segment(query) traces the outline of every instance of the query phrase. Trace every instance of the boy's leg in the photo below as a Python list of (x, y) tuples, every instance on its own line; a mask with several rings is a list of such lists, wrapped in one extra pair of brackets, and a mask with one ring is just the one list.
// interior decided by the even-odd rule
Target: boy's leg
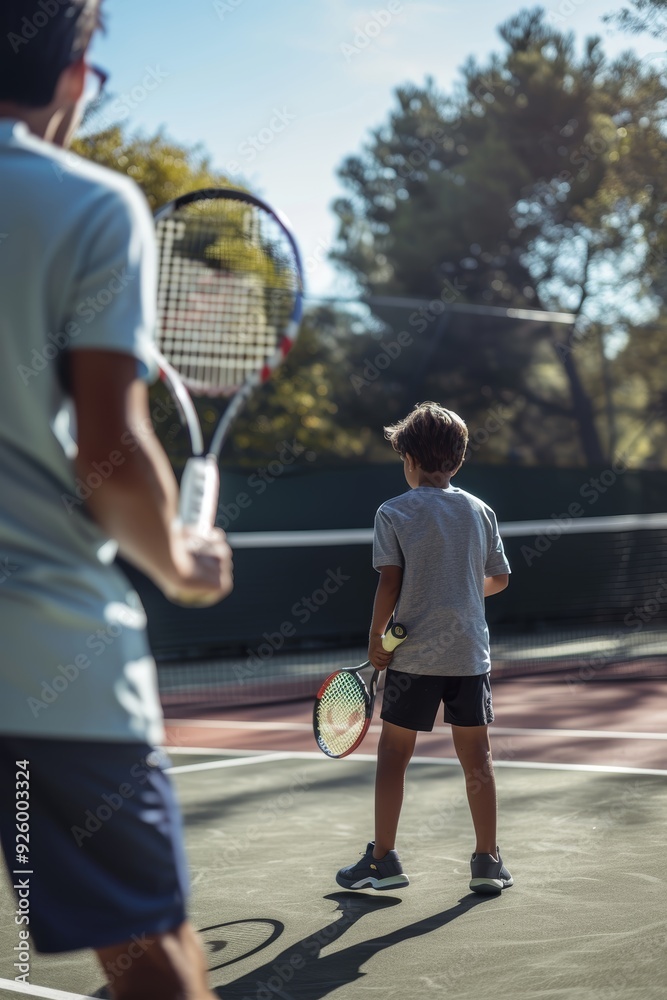
[(475, 853), (496, 856), (497, 846), (497, 803), (495, 778), (488, 730), (488, 726), (474, 726), (468, 727), (451, 725), (452, 734), (457, 755), (464, 772), (468, 800), (476, 836), (476, 844)]
[(405, 772), (414, 750), (417, 735), (416, 731), (400, 727), (384, 720), (378, 750), (375, 792), (375, 843), (373, 855), (376, 859), (383, 858), (389, 851), (394, 849), (397, 829), (403, 800)]
[(196, 933), (189, 923), (185, 922), (170, 932), (152, 936), (144, 936), (140, 939), (97, 950), (97, 956), (110, 983), (111, 993), (114, 1000), (181, 1000), (186, 997), (190, 1000), (215, 1000), (215, 995), (209, 991), (206, 981), (207, 972), (203, 953)]

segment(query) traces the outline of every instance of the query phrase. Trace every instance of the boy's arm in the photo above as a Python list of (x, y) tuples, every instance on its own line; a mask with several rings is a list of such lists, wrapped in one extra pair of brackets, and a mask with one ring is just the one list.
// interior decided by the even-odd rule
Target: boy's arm
[(388, 667), (394, 654), (383, 649), (381, 639), (394, 611), (401, 590), (403, 575), (403, 569), (399, 566), (381, 566), (380, 571), (380, 578), (376, 592), (369, 640), (368, 657), (372, 665), (379, 670), (383, 670)]
[(153, 580), (168, 598), (178, 603), (206, 606), (217, 603), (231, 592), (233, 585), (231, 552), (221, 531), (214, 530), (205, 538), (195, 538), (190, 530), (175, 526), (178, 502), (178, 487), (167, 457), (154, 433), (149, 412), (147, 385), (137, 377), (137, 359), (111, 350), (71, 350), (68, 359), (69, 388), (76, 408), (78, 447), (75, 472), (84, 480), (101, 468), (110, 471), (92, 491), (87, 507), (104, 532), (117, 541), (124, 556)]
[(484, 578), (484, 598), (491, 596), (506, 589), (509, 583), (509, 574), (501, 574)]

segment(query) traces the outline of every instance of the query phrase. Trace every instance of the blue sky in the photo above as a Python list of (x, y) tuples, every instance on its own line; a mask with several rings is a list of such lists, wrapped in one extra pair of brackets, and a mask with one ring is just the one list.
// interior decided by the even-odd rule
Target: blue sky
[[(481, 60), (502, 46), (495, 30), (498, 24), (529, 4), (496, 0), (379, 0), (375, 5), (349, 0), (179, 0), (106, 0), (108, 32), (95, 42), (94, 59), (110, 71), (111, 111), (132, 129), (153, 132), (161, 128), (172, 138), (189, 144), (202, 143), (218, 169), (230, 168), (256, 192), (284, 211), (291, 220), (307, 264), (308, 290), (317, 294), (347, 293), (352, 286), (323, 259), (336, 231), (330, 202), (343, 191), (334, 173), (344, 157), (359, 150), (370, 128), (383, 123), (392, 104), (392, 90), (403, 81), (421, 82), (431, 74), (442, 89), (450, 89), (462, 64), (471, 53)], [(654, 40), (630, 38), (601, 23), (602, 15), (622, 5), (621, 0), (547, 0), (543, 5), (558, 27), (574, 31), (578, 38), (600, 33), (611, 55), (631, 46), (646, 56), (660, 47)]]

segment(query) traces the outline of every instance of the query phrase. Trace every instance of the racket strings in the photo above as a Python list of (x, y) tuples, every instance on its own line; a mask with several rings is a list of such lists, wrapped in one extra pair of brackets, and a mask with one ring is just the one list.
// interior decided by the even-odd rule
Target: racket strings
[(299, 268), (283, 230), (267, 212), (249, 204), (229, 203), (223, 212), (217, 202), (197, 202), (160, 221), (157, 232), (160, 265), (158, 288), (158, 347), (189, 388), (213, 395), (234, 393), (252, 374), (259, 371), (279, 351), (283, 338), (289, 333), (295, 302), (301, 289)]
[(366, 716), (367, 694), (354, 673), (343, 671), (335, 676), (322, 693), (316, 711), (316, 721), (320, 745), (333, 756), (339, 756), (351, 750), (363, 735), (367, 720)]

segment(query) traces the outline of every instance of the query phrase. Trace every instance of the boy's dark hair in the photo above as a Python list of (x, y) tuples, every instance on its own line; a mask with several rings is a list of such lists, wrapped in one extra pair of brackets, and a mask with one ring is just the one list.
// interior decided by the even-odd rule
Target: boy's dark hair
[(100, 6), (103, 0), (35, 0), (27, 3), (23, 0), (1, 0), (0, 9), (0, 101), (10, 101), (26, 107), (38, 108), (47, 106), (53, 98), (58, 79), (64, 70), (83, 56), (96, 29), (101, 26)]
[(465, 423), (460, 416), (434, 402), (425, 402), (417, 405), (409, 415), (395, 424), (384, 428), (384, 435), (403, 459), (408, 453), (425, 472), (455, 472), (463, 461), (468, 441), (468, 431)]

